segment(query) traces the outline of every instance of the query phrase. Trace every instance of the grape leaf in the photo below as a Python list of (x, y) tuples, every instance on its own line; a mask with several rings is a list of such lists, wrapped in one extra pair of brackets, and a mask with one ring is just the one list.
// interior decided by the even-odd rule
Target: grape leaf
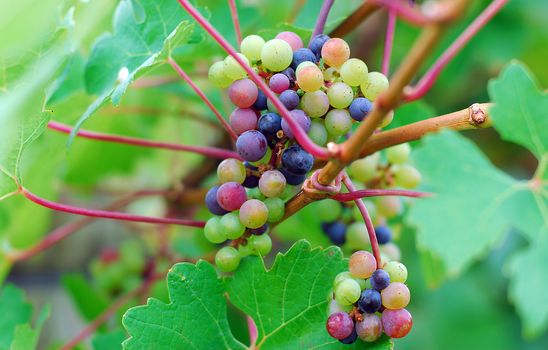
[(257, 348), (264, 349), (358, 349), (391, 349), (391, 342), (385, 338), (373, 344), (358, 342), (351, 346), (342, 344), (330, 337), (325, 328), (325, 323), (328, 316), (327, 309), (334, 276), (348, 267), (339, 248), (333, 246), (326, 249), (312, 248), (307, 241), (301, 240), (291, 247), (286, 254), (279, 254), (271, 268), (267, 270), (261, 259), (255, 257), (245, 258), (232, 277), (225, 279), (230, 301), (254, 319), (258, 329)]
[(10, 284), (4, 286), (0, 295), (0, 313), (3, 317), (0, 317), (0, 349), (8, 349), (12, 343), (16, 327), (30, 322), (32, 315), (32, 306), (26, 302), (23, 291), (14, 286)]
[(245, 349), (246, 347), (234, 338), (230, 330), (226, 314), (226, 301), (224, 297), (224, 286), (217, 276), (215, 269), (208, 263), (200, 260), (196, 265), (185, 263), (176, 264), (168, 273), (167, 280), (171, 303), (167, 304), (153, 298), (149, 299), (146, 306), (135, 307), (128, 310), (123, 318), (123, 323), (130, 336), (123, 344), (124, 349), (141, 349), (145, 348), (164, 349)]
[(101, 334), (97, 334), (92, 340), (93, 349), (98, 350), (117, 350), (121, 349), (121, 345), (123, 341), (124, 341), (126, 337), (126, 332), (122, 329), (117, 329), (117, 330), (106, 333)]
[(36, 320), (34, 328), (28, 323), (17, 325), (15, 330), (14, 337), (13, 341), (11, 345), (10, 350), (29, 350), (36, 349), (38, 344), (39, 337), (44, 323), (49, 316), (50, 312), (50, 307), (46, 305), (42, 310), (39, 315), (37, 320)]
[(82, 274), (67, 274), (62, 277), (62, 283), (66, 291), (70, 296), (79, 311), (86, 320), (90, 321), (98, 316), (108, 307), (109, 303), (107, 296), (97, 291), (86, 279)]

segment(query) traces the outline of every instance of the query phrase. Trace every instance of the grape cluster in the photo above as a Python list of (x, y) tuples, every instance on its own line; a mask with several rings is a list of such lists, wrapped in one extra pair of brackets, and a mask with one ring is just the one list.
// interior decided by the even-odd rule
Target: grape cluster
[(394, 261), (389, 262), (380, 267), (371, 253), (362, 250), (354, 253), (349, 260), (349, 271), (340, 272), (335, 278), (333, 290), (333, 297), (329, 306), (329, 315), (326, 325), (328, 333), (334, 338), (345, 344), (354, 343), (358, 338), (366, 342), (375, 342), (383, 333), (393, 338), (401, 338), (408, 334), (412, 326), (412, 316), (405, 308), (410, 302), (410, 293), (408, 288), (405, 284), (407, 277), (407, 269), (402, 263)]
[[(246, 72), (231, 55), (209, 67), (208, 77), (215, 86), (228, 89), (228, 97), (236, 107), (230, 116), (229, 124), (237, 135), (236, 150), (243, 160), (227, 159), (218, 166), (217, 173), (221, 185), (210, 188), (206, 197), (207, 208), (216, 216), (209, 219), (205, 227), (205, 238), (214, 243), (223, 243), (229, 239), (233, 242), (219, 250), (216, 256), (216, 264), (223, 271), (232, 271), (238, 267), (241, 258), (251, 254), (265, 255), (270, 251), (272, 243), (267, 233), (269, 223), (277, 222), (284, 216), (284, 192), (292, 186), (301, 185), (314, 165), (314, 157), (298, 144), (287, 121), (281, 117), (274, 105), (248, 76)], [(291, 116), (316, 144), (324, 145), (328, 142), (335, 142), (350, 131), (353, 123), (361, 121), (368, 115), (377, 96), (388, 87), (388, 80), (380, 73), (370, 72), (363, 61), (350, 57), (350, 50), (347, 43), (342, 39), (319, 35), (313, 38), (308, 48), (303, 47), (303, 40), (294, 32), (281, 32), (274, 39), (267, 41), (257, 35), (246, 36), (241, 43), (239, 57), (259, 75), (289, 111)]]

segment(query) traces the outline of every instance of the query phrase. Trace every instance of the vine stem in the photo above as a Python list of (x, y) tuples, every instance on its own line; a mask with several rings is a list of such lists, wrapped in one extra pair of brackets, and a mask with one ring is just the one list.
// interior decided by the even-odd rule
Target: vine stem
[(288, 110), (281, 102), (275, 93), (271, 90), (257, 73), (240, 58), (236, 51), (230, 44), (193, 6), (188, 0), (177, 0), (181, 5), (219, 44), (223, 49), (237, 61), (250, 77), (264, 93), (269, 100), (271, 100), (275, 107), (286, 121), (299, 144), (308, 152), (318, 159), (328, 159), (338, 154), (338, 149), (335, 145), (332, 150), (317, 145), (309, 138), (307, 134), (293, 118)]
[(167, 61), (172, 67), (191, 87), (195, 92), (215, 115), (226, 131), (230, 134), (231, 138), (235, 141), (238, 137), (227, 121), (226, 121), (218, 110), (211, 102), (204, 93), (194, 82), (186, 72), (170, 57), (168, 57)]
[(88, 209), (64, 204), (47, 200), (36, 195), (28, 190), (24, 187), (20, 187), (20, 191), (26, 198), (39, 205), (56, 211), (65, 212), (78, 215), (97, 218), (111, 219), (124, 221), (157, 224), (169, 224), (203, 228), (206, 222), (184, 219), (164, 218), (160, 218), (136, 215), (112, 211)]
[(237, 7), (235, 0), (228, 0), (229, 5), (232, 19), (235, 31), (237, 38), (238, 46), (242, 41), (242, 37), (240, 25), (238, 14)]
[(323, 33), (328, 16), (334, 2), (334, 0), (324, 0), (322, 6), (318, 15), (316, 23), (312, 34), (309, 42), (309, 46), (315, 36)]
[(145, 293), (149, 290), (153, 283), (162, 278), (164, 274), (153, 274), (143, 282), (140, 286), (124, 295), (119, 298), (96, 318), (84, 328), (79, 333), (60, 348), (60, 350), (70, 350), (74, 348), (97, 330), (97, 328), (111, 318), (116, 311), (122, 307), (133, 298)]
[(389, 10), (388, 15), (388, 19), (386, 32), (384, 49), (382, 65), (382, 73), (386, 76), (390, 75), (389, 74), (390, 63), (391, 57), (396, 25), (397, 15), (394, 10)]
[[(243, 160), (238, 153), (232, 151), (219, 148), (203, 146), (198, 146), (178, 144), (158, 141), (153, 141), (119, 135), (102, 133), (81, 129), (76, 133), (79, 137), (107, 142), (137, 146), (149, 148), (163, 149), (196, 153), (206, 156), (221, 159), (232, 158)], [(47, 124), (49, 129), (68, 134), (72, 133), (72, 128), (68, 125), (53, 121), (51, 121)]]
[[(372, 249), (373, 254), (377, 262), (378, 269), (380, 268), (382, 263), (379, 246), (376, 235), (373, 223), (369, 214), (366, 207), (361, 198), (353, 199), (358, 208), (364, 220), (370, 241)], [(350, 193), (356, 192), (356, 189), (352, 182), (344, 170), (343, 172), (343, 182), (347, 188)]]
[(422, 198), (432, 196), (432, 193), (404, 190), (377, 189), (365, 189), (363, 190), (355, 190), (351, 192), (345, 193), (339, 193), (332, 196), (329, 198), (342, 202), (355, 201), (355, 200), (363, 198), (381, 196), (400, 196), (418, 198)]
[[(6, 254), (7, 259), (12, 263), (24, 260), (42, 252), (78, 231), (95, 220), (94, 218), (86, 217), (73, 222), (71, 222), (57, 228), (35, 245), (29, 248), (22, 250), (11, 251)], [(167, 194), (168, 191), (162, 190), (154, 191), (153, 189), (148, 191), (138, 191), (121, 198), (104, 209), (107, 210), (115, 210), (123, 207), (140, 198), (151, 196), (158, 196)]]
[(407, 87), (404, 96), (405, 101), (413, 101), (421, 98), (431, 89), (441, 72), (470, 40), (487, 24), (508, 1), (509, 0), (493, 0), (490, 4), (459, 36), (443, 53), (419, 81), (415, 87)]

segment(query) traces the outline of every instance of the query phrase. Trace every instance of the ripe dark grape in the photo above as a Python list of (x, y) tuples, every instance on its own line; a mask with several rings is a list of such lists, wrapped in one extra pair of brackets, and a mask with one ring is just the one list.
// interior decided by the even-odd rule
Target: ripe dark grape
[(359, 300), (358, 301), (358, 306), (361, 311), (367, 313), (373, 313), (377, 312), (380, 308), (382, 304), (381, 299), (381, 294), (376, 290), (371, 289), (367, 289), (362, 292)]
[[(304, 131), (307, 132), (309, 131), (311, 124), (311, 119), (307, 116), (305, 112), (299, 109), (295, 109), (290, 112), (291, 116)], [(289, 125), (284, 118), (281, 123), (282, 129), (285, 135), (290, 138), (294, 138), (294, 136)]]
[(326, 328), (330, 336), (336, 339), (344, 339), (350, 336), (354, 330), (354, 323), (351, 317), (347, 313), (343, 312), (338, 312), (329, 316), (326, 324)]
[(375, 233), (379, 244), (385, 244), (391, 241), (392, 235), (390, 228), (386, 226), (379, 226), (375, 228)]
[(219, 204), (217, 200), (217, 192), (219, 188), (219, 186), (213, 186), (215, 187), (210, 188), (206, 195), (205, 199), (206, 205), (208, 209), (212, 214), (217, 215), (223, 215), (227, 213), (228, 213), (228, 211), (222, 208)]
[(298, 145), (293, 145), (288, 148), (283, 152), (282, 157), (282, 164), (285, 169), (292, 174), (297, 175), (304, 175), (312, 169), (314, 161), (314, 159), (312, 155), (304, 150)]
[(322, 48), (326, 41), (327, 41), (331, 38), (330, 37), (324, 34), (317, 34), (311, 41), (309, 45), (309, 48), (316, 56), (318, 58), (320, 57)]
[(275, 135), (281, 128), (281, 124), (282, 118), (277, 114), (273, 112), (269, 112), (262, 115), (259, 119), (257, 127), (259, 131), (267, 137), (271, 137)]
[(247, 108), (236, 108), (231, 114), (229, 119), (232, 129), (239, 135), (246, 131), (255, 129), (257, 126), (257, 116), (254, 110)]
[(378, 291), (381, 291), (387, 287), (390, 283), (390, 278), (389, 274), (385, 271), (381, 269), (377, 269), (372, 275), (370, 281), (373, 288)]
[(248, 232), (252, 234), (253, 235), (261, 235), (265, 233), (268, 229), (268, 224), (265, 224), (261, 226), (261, 227), (253, 229), (248, 229)]
[(216, 195), (218, 204), (224, 209), (230, 211), (238, 210), (241, 206), (247, 199), (246, 191), (244, 187), (238, 183), (234, 182), (228, 182), (221, 185), (218, 189)]
[(362, 97), (358, 97), (352, 101), (349, 107), (349, 111), (350, 115), (354, 120), (358, 121), (362, 121), (369, 114), (373, 107), (373, 104), (367, 99)]
[(256, 130), (250, 130), (245, 132), (239, 136), (236, 142), (236, 148), (241, 157), (248, 161), (252, 162), (260, 160), (265, 154), (268, 146), (267, 141), (264, 135), (260, 132)]
[[(255, 175), (251, 174), (248, 174), (242, 184), (244, 187), (249, 188), (254, 188), (258, 186), (259, 181), (259, 177)], [(247, 162), (243, 162), (246, 169), (254, 170), (258, 170), (258, 168)]]
[(407, 310), (402, 308), (397, 310), (384, 310), (382, 314), (382, 322), (383, 328), (385, 333), (392, 338), (400, 338), (404, 337), (408, 334), (412, 327), (413, 322), (411, 314)]
[(265, 94), (259, 88), (257, 98), (255, 102), (252, 107), (254, 109), (258, 111), (266, 110), (267, 108), (267, 98)]
[(322, 229), (328, 236), (332, 243), (339, 245), (344, 244), (346, 240), (346, 235), (347, 227), (344, 223), (337, 221), (329, 223), (322, 223)]
[(293, 68), (289, 67), (287, 68), (281, 72), (283, 74), (287, 76), (290, 81), (290, 87), (293, 87), (295, 82), (296, 78), (295, 70)]
[(284, 90), (279, 96), (279, 98), (283, 105), (289, 110), (293, 110), (299, 106), (300, 98), (298, 94), (295, 91), (291, 90)]
[(354, 328), (352, 332), (349, 336), (345, 338), (340, 340), (341, 343), (346, 344), (350, 344), (354, 343), (357, 339), (358, 337), (355, 327)]
[(314, 63), (318, 61), (316, 56), (310, 49), (306, 48), (300, 48), (293, 53), (293, 59), (291, 64), (291, 68), (295, 69), (303, 62), (309, 61)]
[(286, 169), (284, 167), (280, 168), (280, 172), (285, 176), (287, 184), (296, 186), (302, 184), (306, 178), (306, 174), (302, 175), (297, 175), (290, 172)]

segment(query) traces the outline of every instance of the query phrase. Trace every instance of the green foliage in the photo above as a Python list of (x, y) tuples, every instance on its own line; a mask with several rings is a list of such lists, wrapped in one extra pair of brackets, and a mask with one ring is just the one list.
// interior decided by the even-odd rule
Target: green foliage
[(107, 297), (95, 289), (86, 279), (82, 274), (68, 274), (63, 276), (62, 281), (63, 286), (82, 315), (89, 321), (93, 320), (96, 317), (108, 307), (109, 301)]

